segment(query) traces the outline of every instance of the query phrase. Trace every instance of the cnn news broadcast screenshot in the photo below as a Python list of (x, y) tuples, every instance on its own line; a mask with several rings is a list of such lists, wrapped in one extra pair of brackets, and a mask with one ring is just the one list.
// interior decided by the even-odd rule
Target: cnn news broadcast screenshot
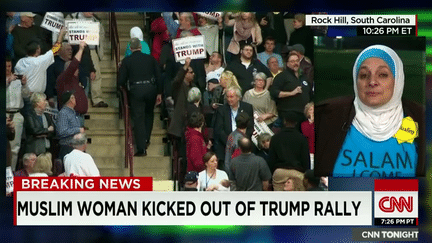
[(2, 93), (5, 118), (1, 156), (5, 162), (5, 193), (1, 202), (2, 241), (7, 242), (323, 242), (432, 242), (431, 166), (432, 66), (432, 10), (422, 9), (421, 3), (375, 2), (367, 0), (350, 7), (348, 2), (337, 6), (316, 0), (311, 4), (270, 0), (181, 3), (166, 0), (149, 2), (98, 1), (94, 2), (10, 1), (0, 3), (5, 30), (2, 40), (6, 83)]

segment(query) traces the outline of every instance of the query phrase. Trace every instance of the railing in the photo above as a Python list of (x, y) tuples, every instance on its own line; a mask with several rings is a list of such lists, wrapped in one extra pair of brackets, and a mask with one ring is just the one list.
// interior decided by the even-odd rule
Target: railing
[[(130, 121), (128, 101), (127, 92), (124, 88), (117, 87), (119, 91), (119, 104), (120, 116), (124, 119), (125, 135), (125, 168), (130, 168), (130, 177), (134, 176), (133, 165), (134, 165), (133, 161), (134, 151), (132, 135), (132, 131)], [(118, 85), (118, 77), (120, 61), (120, 44), (115, 13), (111, 12), (109, 15), (109, 32), (111, 44), (111, 60), (115, 59), (116, 65), (117, 81)]]

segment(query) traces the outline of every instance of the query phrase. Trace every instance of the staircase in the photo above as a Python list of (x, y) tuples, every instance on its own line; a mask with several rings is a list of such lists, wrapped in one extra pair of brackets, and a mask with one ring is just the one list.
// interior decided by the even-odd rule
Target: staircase
[[(115, 60), (111, 60), (111, 46), (108, 35), (109, 31), (108, 26), (108, 13), (95, 13), (101, 19), (101, 23), (105, 30), (106, 35), (105, 40), (105, 54), (103, 59), (100, 63), (102, 78), (102, 89), (105, 102), (109, 104), (109, 108), (95, 108), (90, 106), (88, 111), (89, 119), (85, 119), (85, 126), (90, 129), (86, 132), (87, 136), (91, 139), (91, 143), (88, 145), (87, 152), (92, 155), (102, 176), (130, 176), (129, 168), (125, 168), (124, 162), (125, 158), (124, 146), (125, 138), (124, 121), (119, 118), (119, 103), (116, 94), (116, 68)], [(155, 112), (153, 129), (149, 146), (146, 157), (134, 157), (134, 176), (146, 176), (153, 177), (153, 190), (158, 191), (173, 191), (173, 184), (171, 180), (172, 171), (171, 158), (166, 152), (167, 144), (163, 143), (163, 138), (166, 137), (166, 130), (163, 129), (160, 117), (160, 110), (156, 107)], [(143, 27), (144, 21), (144, 15), (137, 13), (116, 13), (119, 36), (121, 44), (121, 55), (123, 55), (130, 37), (129, 30), (135, 26)]]

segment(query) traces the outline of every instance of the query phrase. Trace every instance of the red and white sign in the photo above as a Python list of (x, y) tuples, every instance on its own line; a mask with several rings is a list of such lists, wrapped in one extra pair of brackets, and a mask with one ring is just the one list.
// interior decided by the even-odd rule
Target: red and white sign
[(418, 180), (414, 179), (381, 179), (379, 180), (375, 180), (375, 196), (374, 200), (375, 210), (375, 218), (418, 218)]

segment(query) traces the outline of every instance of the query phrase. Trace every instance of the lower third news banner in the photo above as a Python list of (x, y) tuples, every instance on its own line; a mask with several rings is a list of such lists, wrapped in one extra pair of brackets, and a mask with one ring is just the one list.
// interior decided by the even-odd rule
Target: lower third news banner
[(339, 225), (368, 226), (372, 225), (372, 192), (216, 192), (151, 192), (151, 178), (140, 177), (126, 178), (98, 177), (88, 178), (17, 178), (15, 186), (14, 225), (327, 225)]

